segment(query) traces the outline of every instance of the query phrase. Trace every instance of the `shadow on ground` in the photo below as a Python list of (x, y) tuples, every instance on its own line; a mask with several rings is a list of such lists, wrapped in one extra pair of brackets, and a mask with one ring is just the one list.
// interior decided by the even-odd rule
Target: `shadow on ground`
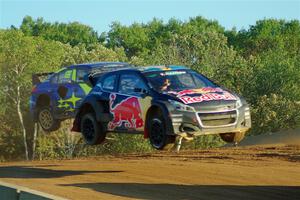
[(43, 168), (44, 166), (35, 167), (23, 166), (0, 166), (0, 178), (58, 178), (67, 176), (80, 175), (94, 173), (120, 173), (125, 171), (111, 170), (89, 171), (83, 170), (61, 170), (47, 169)]
[(87, 188), (98, 192), (111, 194), (116, 195), (122, 197), (126, 197), (142, 199), (170, 199), (174, 200), (189, 199), (193, 200), (210, 199), (214, 199), (247, 200), (270, 200), (280, 200), (284, 199), (293, 200), (299, 199), (300, 195), (300, 186), (246, 186), (212, 185), (188, 185), (166, 184), (155, 184), (133, 183), (83, 183), (81, 184), (72, 184), (60, 185), (63, 186), (73, 186), (83, 188)]

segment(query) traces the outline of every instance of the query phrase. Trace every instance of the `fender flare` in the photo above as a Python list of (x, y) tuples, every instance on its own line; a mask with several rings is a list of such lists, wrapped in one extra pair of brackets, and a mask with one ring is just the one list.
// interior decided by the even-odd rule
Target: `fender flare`
[[(146, 116), (146, 122), (148, 119), (147, 120), (148, 116), (148, 112), (151, 108), (151, 107), (155, 106), (159, 108), (161, 110), (166, 123), (166, 131), (168, 134), (169, 135), (174, 135), (174, 130), (172, 125), (172, 121), (169, 115), (169, 110), (166, 104), (160, 101), (155, 101), (157, 102), (153, 102), (151, 106), (148, 110)], [(144, 136), (146, 139), (148, 136), (147, 129), (146, 131), (146, 127), (145, 125)]]
[(89, 95), (91, 96), (87, 96), (87, 97), (82, 104), (81, 108), (79, 111), (79, 113), (81, 113), (83, 108), (85, 104), (89, 104), (92, 108), (95, 113), (97, 121), (102, 122), (107, 122), (111, 120), (112, 120), (112, 116), (109, 111), (109, 108), (104, 108), (107, 106), (109, 106), (109, 102), (107, 100), (103, 100), (103, 99), (96, 96), (95, 96)]
[(113, 116), (112, 115), (109, 111), (109, 107), (107, 110), (105, 107), (106, 102), (108, 106), (108, 101), (106, 101), (98, 97), (94, 96), (87, 96), (83, 102), (82, 103), (79, 109), (77, 110), (73, 124), (72, 132), (73, 131), (80, 132), (80, 126), (82, 114), (82, 113), (86, 112), (82, 109), (88, 108), (87, 107), (92, 110), (95, 114), (96, 118), (97, 121), (103, 123), (103, 124), (107, 123), (112, 120)]

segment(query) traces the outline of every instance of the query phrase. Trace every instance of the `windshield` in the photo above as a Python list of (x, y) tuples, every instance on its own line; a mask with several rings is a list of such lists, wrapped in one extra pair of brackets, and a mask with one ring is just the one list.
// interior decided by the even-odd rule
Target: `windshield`
[(178, 91), (189, 89), (194, 89), (206, 87), (218, 87), (217, 85), (212, 82), (202, 75), (190, 70), (179, 70), (175, 71), (161, 71), (149, 72), (145, 73), (145, 76), (149, 81), (153, 87), (153, 88), (159, 92)]

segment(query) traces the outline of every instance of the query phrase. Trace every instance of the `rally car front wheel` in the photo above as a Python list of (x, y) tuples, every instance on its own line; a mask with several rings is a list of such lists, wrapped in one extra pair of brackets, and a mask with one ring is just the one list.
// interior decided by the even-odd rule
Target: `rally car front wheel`
[(236, 132), (234, 133), (226, 133), (220, 134), (221, 139), (226, 142), (228, 143), (232, 143), (237, 144), (244, 139), (245, 135), (245, 132)]
[(43, 130), (48, 132), (52, 131), (55, 131), (59, 129), (60, 125), (60, 121), (54, 118), (50, 108), (48, 107), (43, 107), (39, 109), (38, 114), (38, 121)]
[(162, 116), (160, 115), (156, 115), (151, 118), (149, 124), (149, 135), (150, 143), (155, 149), (162, 150), (168, 150), (172, 148), (173, 147), (176, 140), (176, 137), (173, 135), (167, 135), (166, 129), (166, 125), (164, 120)]
[(102, 125), (96, 119), (93, 113), (88, 113), (84, 115), (81, 120), (81, 132), (87, 144), (92, 145), (100, 144), (101, 143), (105, 140), (106, 134), (106, 133), (104, 130)]

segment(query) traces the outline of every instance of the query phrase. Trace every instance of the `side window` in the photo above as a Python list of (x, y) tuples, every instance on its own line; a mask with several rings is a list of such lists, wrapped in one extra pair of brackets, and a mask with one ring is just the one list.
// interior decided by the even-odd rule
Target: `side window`
[(125, 75), (121, 75), (119, 87), (119, 92), (123, 94), (136, 95), (140, 94), (134, 90), (138, 88), (141, 89), (147, 89), (147, 88), (143, 80), (138, 76), (134, 74), (127, 74)]
[(58, 74), (56, 74), (52, 76), (50, 80), (51, 83), (54, 84), (58, 82)]
[(58, 81), (59, 85), (61, 83), (71, 83), (72, 79), (72, 70), (65, 70), (61, 72), (58, 74)]
[(202, 76), (193, 74), (193, 77), (195, 81), (196, 87), (198, 87), (199, 88), (208, 86), (208, 84), (206, 84), (205, 80)]
[(107, 77), (103, 80), (102, 88), (105, 90), (112, 91), (114, 90), (117, 77), (116, 75), (112, 75)]
[(84, 69), (78, 69), (77, 71), (76, 82), (84, 82), (84, 76), (88, 74), (88, 70)]

